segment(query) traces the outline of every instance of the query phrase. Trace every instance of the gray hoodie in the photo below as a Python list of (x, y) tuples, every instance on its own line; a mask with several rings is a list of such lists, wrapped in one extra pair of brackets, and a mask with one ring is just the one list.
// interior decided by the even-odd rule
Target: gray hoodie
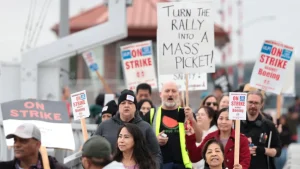
[[(157, 163), (158, 169), (162, 164), (162, 157), (160, 147), (157, 140), (156, 136), (152, 128), (147, 122), (143, 121), (141, 117), (140, 117), (137, 112), (134, 118), (134, 119), (129, 122), (135, 124), (140, 128), (142, 132), (145, 137), (148, 147), (148, 148), (152, 153), (154, 156)], [(98, 127), (96, 133), (94, 134), (99, 135), (105, 137), (111, 144), (112, 145), (112, 149), (115, 150), (116, 148), (117, 138), (118, 132), (121, 126), (123, 126), (124, 122), (120, 119), (120, 115), (118, 111), (117, 114), (110, 119), (101, 123)]]

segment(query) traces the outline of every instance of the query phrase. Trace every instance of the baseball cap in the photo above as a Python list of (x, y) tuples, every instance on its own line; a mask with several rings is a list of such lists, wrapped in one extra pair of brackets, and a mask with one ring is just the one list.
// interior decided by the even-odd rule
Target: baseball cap
[(82, 156), (90, 157), (101, 158), (106, 158), (110, 157), (112, 152), (110, 143), (107, 140), (107, 139), (101, 136), (93, 136), (87, 140), (84, 144), (82, 148)]
[(17, 127), (17, 128), (14, 133), (10, 134), (9, 133), (6, 137), (6, 139), (10, 139), (15, 137), (16, 136), (20, 138), (27, 139), (33, 138), (39, 141), (41, 141), (41, 133), (37, 126), (33, 125), (35, 124), (27, 123), (25, 123), (21, 125)]

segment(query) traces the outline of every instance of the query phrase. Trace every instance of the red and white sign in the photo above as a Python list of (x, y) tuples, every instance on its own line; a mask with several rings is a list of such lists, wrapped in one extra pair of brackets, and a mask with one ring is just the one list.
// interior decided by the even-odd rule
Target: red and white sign
[(290, 46), (286, 45), (273, 41), (265, 41), (261, 50), (260, 56), (257, 60), (253, 70), (250, 82), (250, 85), (256, 88), (261, 89), (265, 91), (270, 92), (277, 94), (280, 94), (283, 88), (283, 84), (287, 82), (286, 81), (288, 74), (288, 67), (290, 67), (293, 61), (294, 48)]
[(229, 119), (232, 120), (246, 120), (247, 104), (247, 93), (234, 92), (230, 92), (229, 95)]
[(98, 68), (98, 64), (97, 64), (95, 59), (95, 55), (93, 51), (88, 51), (82, 54), (82, 55), (86, 63), (90, 70), (95, 71), (96, 71), (100, 68)]
[(72, 108), (73, 112), (74, 120), (79, 120), (83, 118), (89, 117), (90, 115), (90, 113), (87, 99), (86, 95), (86, 91), (84, 90), (79, 92), (71, 94)]
[(150, 41), (143, 41), (145, 42), (141, 42), (128, 45), (124, 46), (121, 47), (121, 58), (122, 58), (124, 74), (126, 78), (127, 88), (131, 90), (135, 90), (137, 85), (141, 83), (148, 83), (153, 88), (157, 88), (157, 80), (154, 65), (152, 46), (152, 42)]

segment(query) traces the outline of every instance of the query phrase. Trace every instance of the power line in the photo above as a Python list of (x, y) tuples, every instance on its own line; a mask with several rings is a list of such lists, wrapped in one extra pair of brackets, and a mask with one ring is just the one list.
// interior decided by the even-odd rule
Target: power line
[(28, 13), (27, 20), (26, 22), (24, 34), (21, 46), (21, 52), (23, 51), (25, 44), (26, 39), (29, 37), (30, 37), (30, 32), (28, 31), (31, 31), (32, 24), (32, 20), (33, 20), (32, 16), (34, 16), (35, 7), (36, 3), (36, 0), (31, 0)]

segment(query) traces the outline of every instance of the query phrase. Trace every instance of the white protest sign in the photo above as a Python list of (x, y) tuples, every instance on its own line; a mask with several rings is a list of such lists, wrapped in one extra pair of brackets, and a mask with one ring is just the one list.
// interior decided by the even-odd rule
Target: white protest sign
[(251, 76), (250, 85), (256, 88), (260, 89), (277, 94), (280, 94), (283, 88), (283, 84), (287, 82), (286, 81), (288, 71), (288, 67), (294, 52), (294, 48), (290, 46), (279, 43), (275, 41), (269, 41), (269, 40), (264, 42), (260, 55), (256, 62)]
[(124, 72), (126, 79), (127, 88), (131, 90), (135, 90), (137, 86), (141, 83), (145, 83), (149, 84), (152, 88), (157, 88), (157, 80), (154, 65), (152, 46), (152, 42), (150, 41), (143, 41), (145, 42), (141, 42), (128, 45), (124, 46), (121, 47), (121, 52), (122, 64)]
[(72, 108), (73, 112), (74, 120), (79, 120), (83, 118), (86, 118), (90, 116), (90, 113), (87, 99), (86, 92), (85, 90), (71, 94)]
[(232, 120), (246, 120), (247, 104), (247, 93), (237, 92), (230, 92), (229, 95), (229, 119)]
[[(203, 90), (207, 90), (207, 74), (205, 73), (190, 73), (188, 77), (188, 86), (189, 84), (188, 90), (190, 91)], [(161, 91), (163, 84), (167, 82), (172, 81), (176, 82), (180, 91), (185, 91), (186, 89), (185, 75), (181, 74), (174, 74), (172, 75), (159, 75), (159, 91)]]
[(214, 12), (212, 8), (213, 4), (206, 2), (203, 3), (199, 2), (169, 2), (165, 3), (157, 3), (157, 16), (158, 22), (157, 37), (158, 41), (157, 45), (158, 51), (158, 67), (161, 67), (160, 74), (163, 75), (193, 73), (211, 73), (215, 72), (214, 52), (213, 54), (214, 46)]
[(290, 62), (287, 64), (289, 64), (287, 70), (288, 68), (287, 72), (289, 72), (285, 75), (287, 76), (285, 81), (289, 83), (283, 83), (283, 88), (281, 93), (285, 96), (294, 97), (296, 95), (295, 88), (295, 57), (292, 57)]
[(86, 63), (90, 70), (95, 71), (97, 71), (99, 69), (98, 64), (97, 64), (95, 59), (95, 55), (93, 51), (86, 51), (88, 52), (84, 52), (82, 55)]

